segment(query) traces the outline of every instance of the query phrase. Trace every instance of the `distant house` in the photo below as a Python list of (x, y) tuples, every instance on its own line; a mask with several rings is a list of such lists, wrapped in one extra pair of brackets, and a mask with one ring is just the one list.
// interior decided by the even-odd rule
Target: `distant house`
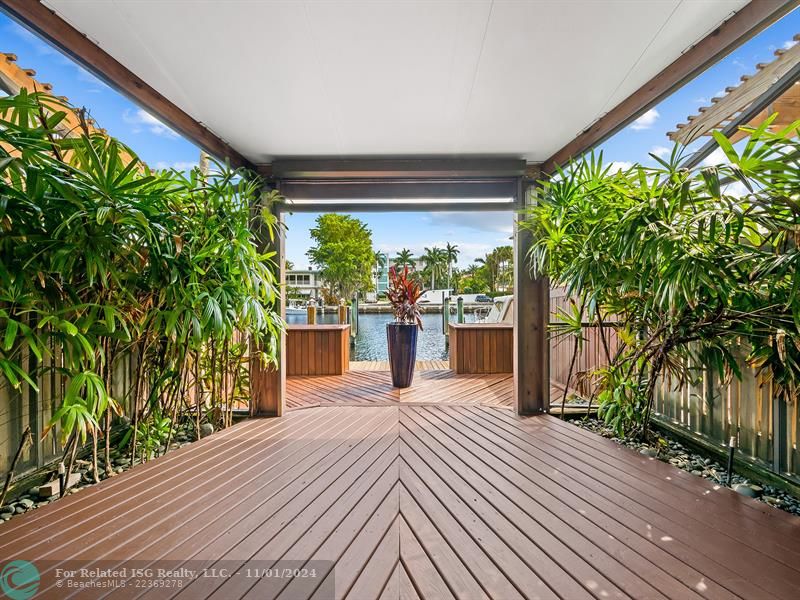
[(390, 264), (388, 255), (384, 253), (383, 255), (384, 259), (384, 264), (378, 269), (376, 269), (376, 275), (375, 279), (376, 287), (376, 292), (378, 296), (383, 293), (385, 293), (388, 288), (389, 282), (389, 272)]
[(321, 289), (325, 285), (318, 270), (313, 270), (309, 268), (308, 270), (290, 270), (286, 272), (286, 286), (292, 288), (299, 294), (315, 300), (322, 296)]

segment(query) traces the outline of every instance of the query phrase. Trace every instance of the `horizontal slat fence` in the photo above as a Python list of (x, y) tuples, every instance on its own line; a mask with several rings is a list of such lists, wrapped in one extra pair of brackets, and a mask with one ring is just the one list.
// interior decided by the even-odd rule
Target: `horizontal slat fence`
[[(736, 437), (739, 451), (757, 465), (800, 483), (800, 453), (798, 449), (798, 430), (800, 426), (800, 413), (797, 402), (788, 403), (776, 397), (771, 383), (741, 361), (742, 379), (726, 384), (704, 372), (695, 383), (679, 386), (670, 376), (665, 376), (657, 387), (654, 405), (655, 417), (684, 432), (687, 436), (720, 446), (726, 446), (731, 436)], [(584, 346), (576, 360), (571, 386), (583, 394), (591, 394), (593, 384), (585, 375), (607, 363), (597, 327), (583, 327)], [(565, 386), (574, 344), (569, 335), (562, 338), (550, 338), (551, 379)], [(553, 288), (551, 292), (551, 324), (558, 322), (559, 309), (568, 310), (570, 299), (563, 288)], [(619, 343), (611, 328), (606, 328), (612, 357)]]

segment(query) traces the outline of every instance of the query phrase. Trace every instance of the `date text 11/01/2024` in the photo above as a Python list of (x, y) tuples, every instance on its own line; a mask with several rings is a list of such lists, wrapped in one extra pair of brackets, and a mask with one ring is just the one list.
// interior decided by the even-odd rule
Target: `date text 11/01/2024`
[(203, 578), (228, 578), (234, 576), (241, 576), (247, 578), (313, 578), (317, 576), (316, 569), (292, 568), (281, 567), (275, 568), (260, 568), (246, 567), (241, 569), (215, 568), (192, 569), (184, 568), (171, 569), (153, 568), (134, 568), (122, 567), (118, 569), (86, 568), (72, 570), (66, 569), (56, 569), (56, 579), (91, 578), (139, 578), (152, 577), (160, 579), (172, 579), (189, 580)]

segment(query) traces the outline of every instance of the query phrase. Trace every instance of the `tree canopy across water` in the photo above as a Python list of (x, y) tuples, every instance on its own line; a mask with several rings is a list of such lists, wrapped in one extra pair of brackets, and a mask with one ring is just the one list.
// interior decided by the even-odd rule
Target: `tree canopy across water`
[(350, 300), (357, 291), (370, 291), (373, 287), (372, 272), (376, 254), (373, 249), (371, 232), (362, 221), (349, 215), (331, 213), (317, 216), (315, 227), (309, 231), (315, 244), (306, 254), (319, 269), (322, 279), (328, 284), (332, 293), (340, 299)]
[(580, 337), (581, 321), (616, 320), (620, 350), (607, 356), (608, 367), (599, 371), (601, 415), (620, 432), (636, 428), (646, 431), (657, 379), (668, 372), (678, 384), (695, 381), (707, 372), (724, 382), (740, 376), (744, 363), (754, 367), (773, 382), (773, 389), (786, 400), (797, 400), (800, 371), (800, 248), (800, 143), (796, 139), (798, 124), (785, 131), (769, 134), (766, 121), (739, 150), (720, 134), (716, 137), (729, 162), (718, 166), (684, 170), (679, 148), (653, 168), (639, 166), (616, 172), (594, 156), (575, 162), (543, 184), (538, 203), (528, 214), (535, 241), (529, 257), (534, 273), (548, 275), (553, 286), (565, 286), (575, 299), (574, 314), (562, 314), (562, 331)]
[(128, 148), (112, 138), (88, 130), (64, 132), (61, 125), (69, 108), (53, 97), (25, 92), (0, 100), (0, 386), (33, 386), (46, 368), (67, 379), (64, 393), (53, 398), (55, 413), (52, 422), (74, 455), (79, 443), (91, 435), (95, 446), (102, 431), (109, 432), (112, 413), (125, 411), (122, 400), (111, 395), (120, 362), (133, 355), (137, 366), (127, 404), (133, 424), (123, 442), (136, 458), (137, 445), (144, 459), (168, 444), (179, 416), (191, 410), (199, 433), (201, 419), (223, 426), (229, 423), (232, 406), (247, 397), (247, 356), (251, 341), (264, 348), (263, 360), (274, 360), (276, 336), (283, 324), (275, 310), (278, 288), (272, 254), (259, 251), (252, 224), (266, 237), (273, 234), (274, 222), (263, 207), (273, 198), (262, 195), (262, 184), (254, 174), (217, 165), (214, 173), (149, 170)]

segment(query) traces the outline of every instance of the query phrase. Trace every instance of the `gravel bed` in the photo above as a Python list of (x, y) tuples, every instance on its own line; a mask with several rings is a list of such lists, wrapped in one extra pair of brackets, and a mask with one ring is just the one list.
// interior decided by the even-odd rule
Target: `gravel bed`
[[(635, 450), (647, 456), (666, 462), (691, 473), (696, 476), (711, 480), (717, 484), (725, 486), (727, 477), (726, 467), (718, 462), (716, 457), (696, 453), (686, 447), (670, 435), (660, 432), (658, 437), (666, 441), (666, 445), (657, 442), (643, 443), (636, 439), (626, 438), (618, 438), (613, 431), (599, 419), (571, 419), (573, 424), (591, 431)], [(766, 483), (751, 480), (734, 472), (731, 478), (731, 488), (742, 495), (753, 498), (800, 517), (800, 500), (787, 492)]]
[[(0, 527), (4, 523), (19, 515), (36, 509), (58, 500), (60, 496), (56, 495), (45, 497), (40, 495), (38, 485), (0, 507)], [(133, 465), (128, 454), (123, 455), (118, 449), (112, 449), (110, 453), (111, 463), (111, 475), (106, 475), (104, 458), (102, 450), (98, 457), (98, 476), (101, 481), (122, 473), (139, 463), (138, 459)], [(64, 497), (73, 494), (78, 493), (83, 489), (96, 485), (93, 476), (93, 467), (90, 460), (76, 460), (73, 472), (80, 474), (80, 482), (70, 487)], [(171, 450), (177, 449), (194, 441), (196, 436), (193, 426), (188, 426), (177, 431), (171, 446)], [(205, 423), (201, 425), (202, 438), (214, 432), (214, 428), (210, 424)], [(58, 479), (57, 471), (53, 471), (46, 480), (50, 481)], [(163, 445), (160, 449), (161, 454), (165, 453), (166, 449)]]

